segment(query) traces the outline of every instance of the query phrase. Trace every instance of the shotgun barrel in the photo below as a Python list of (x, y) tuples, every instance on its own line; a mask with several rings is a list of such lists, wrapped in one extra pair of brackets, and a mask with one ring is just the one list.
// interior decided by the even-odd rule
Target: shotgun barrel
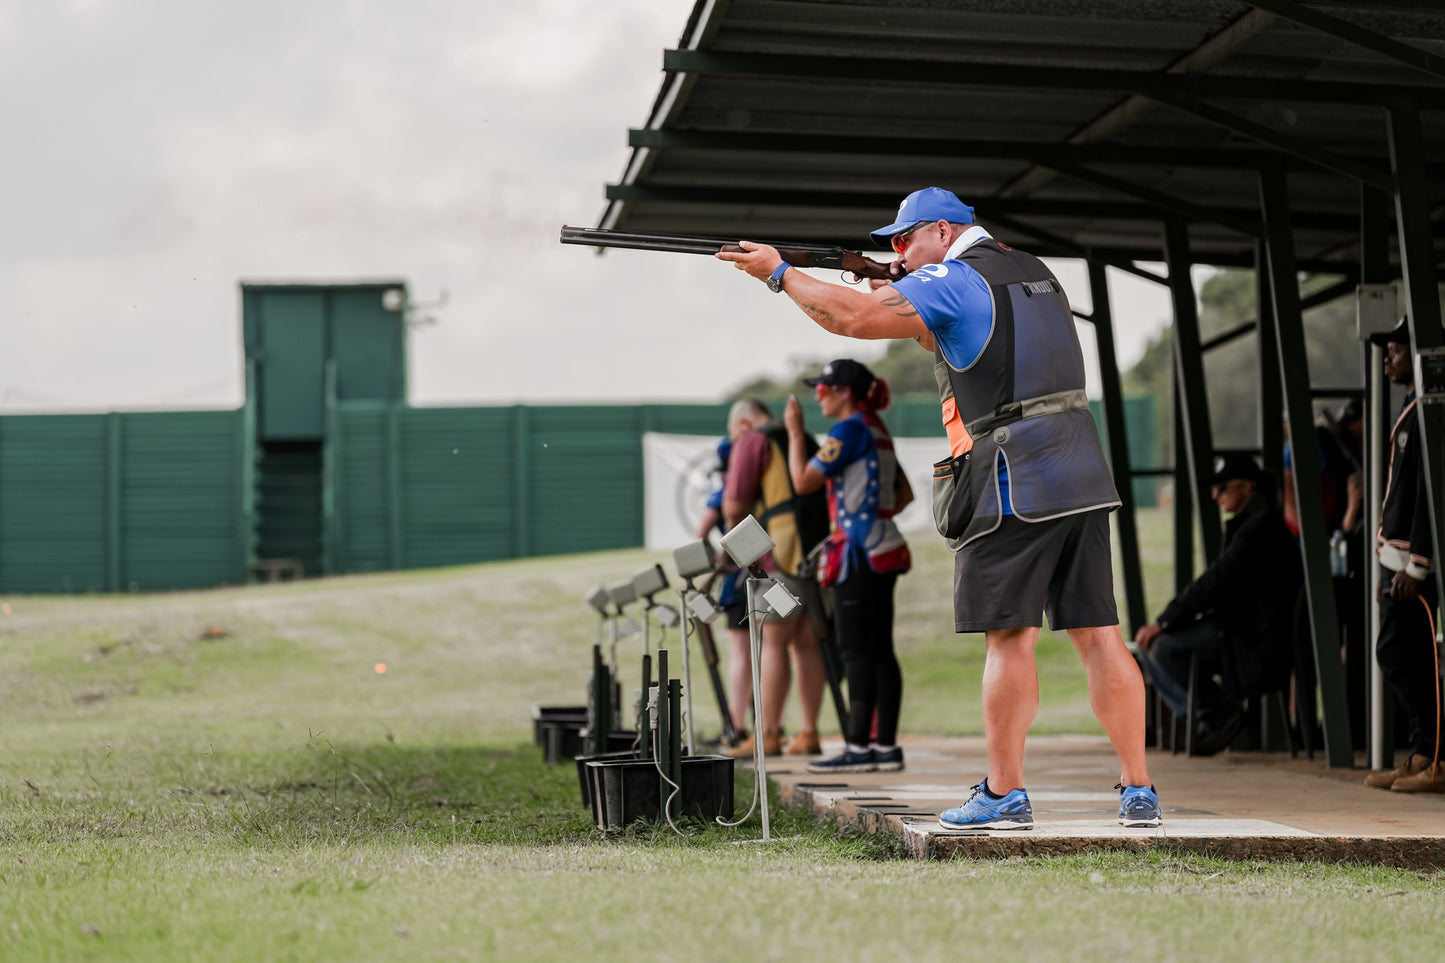
[[(560, 243), (607, 248), (617, 248), (708, 255), (729, 251), (742, 251), (739, 242), (723, 238), (691, 235), (640, 233), (562, 226)], [(896, 279), (902, 273), (893, 273), (890, 263), (877, 261), (857, 251), (850, 251), (840, 246), (797, 242), (758, 242), (774, 247), (788, 264), (802, 268), (834, 269), (849, 272), (861, 278)]]

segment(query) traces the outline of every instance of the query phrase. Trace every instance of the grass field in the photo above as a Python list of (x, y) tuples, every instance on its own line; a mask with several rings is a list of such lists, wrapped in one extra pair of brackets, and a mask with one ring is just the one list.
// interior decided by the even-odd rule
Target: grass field
[[(1441, 877), (1369, 868), (1228, 863), (1171, 854), (928, 864), (900, 859), (887, 840), (839, 834), (802, 811), (775, 813), (774, 835), (790, 838), (765, 849), (733, 842), (757, 837), (757, 827), (697, 829), (687, 839), (650, 827), (603, 839), (580, 809), (571, 767), (545, 768), (530, 741), (530, 705), (581, 701), (594, 623), (579, 600), (588, 583), (626, 576), (652, 557), (636, 551), (175, 595), (7, 598), (0, 616), (0, 960), (283, 960), (548, 959), (711, 960), (808, 958), (952, 960), (984, 953), (1026, 960), (1138, 957), (1146, 960), (1436, 958), (1442, 912)], [(950, 558), (920, 536), (917, 570), (899, 584), (899, 646), (906, 679), (904, 729), (920, 732), (978, 732), (979, 645), (949, 632)], [(1044, 731), (1095, 731), (1068, 643), (1046, 636), (1040, 647)], [(1145, 542), (1151, 585), (1167, 578)], [(701, 701), (701, 729), (716, 731), (715, 711)]]

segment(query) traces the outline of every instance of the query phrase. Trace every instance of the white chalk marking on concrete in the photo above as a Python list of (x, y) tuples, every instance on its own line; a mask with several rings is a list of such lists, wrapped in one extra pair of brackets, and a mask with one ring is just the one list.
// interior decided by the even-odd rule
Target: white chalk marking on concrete
[(1265, 820), (1205, 818), (1170, 818), (1166, 810), (1164, 825), (1153, 828), (1125, 828), (1112, 821), (1098, 820), (1057, 820), (1037, 818), (1033, 829), (1025, 831), (1017, 830), (945, 830), (935, 822), (910, 818), (902, 820), (905, 830), (916, 835), (952, 835), (1049, 838), (1171, 838), (1312, 837), (1317, 834)]

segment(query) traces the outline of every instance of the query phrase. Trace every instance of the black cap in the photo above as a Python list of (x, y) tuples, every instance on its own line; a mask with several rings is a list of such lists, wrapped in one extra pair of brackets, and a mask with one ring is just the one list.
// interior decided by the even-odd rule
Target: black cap
[(802, 379), (804, 384), (813, 387), (820, 384), (837, 387), (847, 387), (851, 389), (856, 400), (866, 398), (876, 378), (867, 367), (853, 359), (836, 359), (827, 363), (818, 377)]
[(1371, 334), (1369, 337), (1371, 342), (1382, 347), (1392, 343), (1409, 345), (1410, 339), (1408, 320), (1408, 315), (1401, 318), (1395, 327), (1389, 332)]
[(1207, 482), (1212, 486), (1217, 486), (1236, 479), (1248, 480), (1258, 484), (1265, 478), (1265, 474), (1252, 457), (1246, 454), (1234, 453), (1215, 458), (1214, 473)]

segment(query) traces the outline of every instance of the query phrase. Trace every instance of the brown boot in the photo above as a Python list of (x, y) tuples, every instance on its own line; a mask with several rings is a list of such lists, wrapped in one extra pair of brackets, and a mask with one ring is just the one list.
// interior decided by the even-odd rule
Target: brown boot
[[(734, 758), (749, 758), (754, 755), (754, 735), (749, 735), (735, 746), (725, 750), (725, 754)], [(763, 733), (763, 747), (765, 756), (776, 756), (781, 754), (781, 733), (777, 732)]]
[(788, 744), (782, 753), (787, 756), (810, 755), (821, 755), (822, 753), (819, 737), (816, 730), (799, 732)]
[(1391, 785), (1391, 791), (1400, 792), (1418, 792), (1445, 793), (1445, 767), (1437, 763), (1427, 765), (1417, 773), (1400, 777)]
[(1394, 769), (1374, 771), (1368, 774), (1363, 781), (1365, 786), (1380, 789), (1392, 789), (1398, 779), (1414, 776), (1429, 767), (1431, 762), (1430, 758), (1418, 753), (1413, 753), (1404, 763)]

